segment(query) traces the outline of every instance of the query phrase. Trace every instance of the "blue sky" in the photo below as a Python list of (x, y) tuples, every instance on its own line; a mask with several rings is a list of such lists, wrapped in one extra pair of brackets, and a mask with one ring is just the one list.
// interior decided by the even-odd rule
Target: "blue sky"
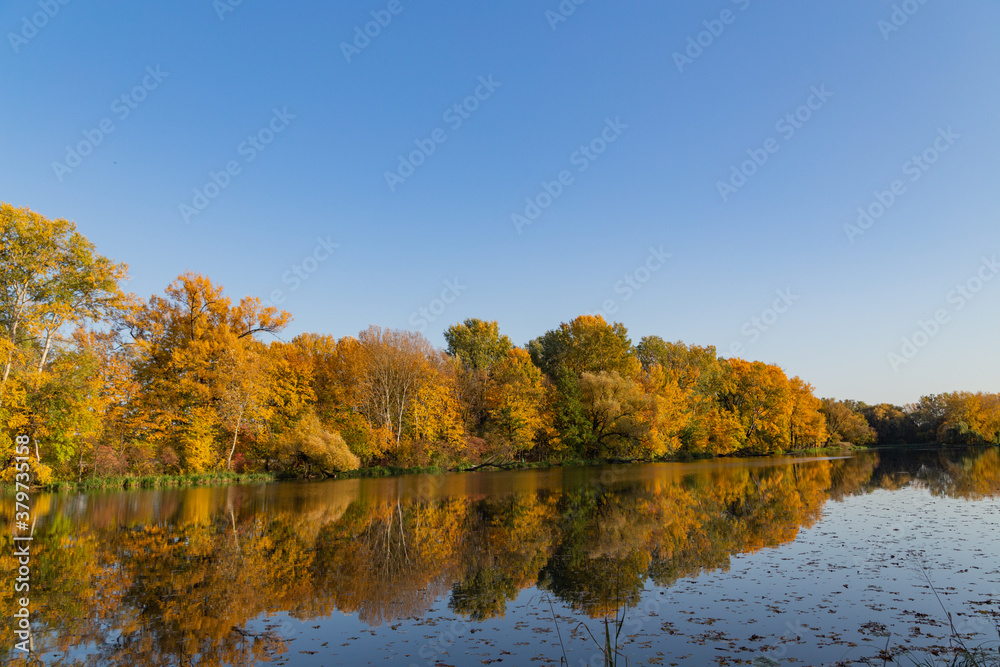
[[(447, 325), (471, 317), (496, 319), (517, 344), (584, 313), (602, 312), (627, 326), (635, 342), (645, 335), (719, 347), (720, 354), (773, 362), (813, 383), (819, 395), (901, 403), (950, 389), (1000, 391), (1000, 284), (992, 258), (1000, 252), (1000, 188), (996, 187), (1000, 104), (1000, 4), (983, 0), (777, 2), (747, 0), (686, 3), (551, 0), (521, 3), (384, 0), (344, 3), (207, 0), (167, 4), (69, 0), (9, 0), (0, 5), (0, 199), (50, 216), (71, 218), (104, 254), (130, 264), (130, 289), (147, 298), (187, 270), (205, 273), (234, 296), (278, 297), (295, 318), (285, 337), (308, 331), (352, 336), (370, 324), (421, 330), (438, 346)], [(857, 225), (859, 207), (874, 214)]]

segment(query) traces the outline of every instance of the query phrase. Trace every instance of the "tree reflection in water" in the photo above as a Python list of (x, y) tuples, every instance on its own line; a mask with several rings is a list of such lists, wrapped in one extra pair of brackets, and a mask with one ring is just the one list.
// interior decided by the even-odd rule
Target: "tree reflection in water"
[[(620, 608), (636, 606), (647, 582), (663, 587), (706, 570), (728, 569), (731, 556), (785, 544), (819, 519), (824, 503), (880, 488), (919, 484), (935, 494), (968, 499), (1000, 495), (1000, 458), (993, 448), (979, 451), (867, 452), (845, 459), (722, 462), (621, 467), (609, 476), (606, 469), (536, 471), (457, 475), (420, 485), (407, 478), (66, 496), (38, 495), (33, 513), (39, 518), (32, 550), (31, 594), (36, 651), (61, 653), (65, 664), (84, 663), (73, 647), (86, 647), (93, 663), (120, 665), (249, 664), (286, 651), (288, 640), (277, 631), (251, 632), (247, 624), (263, 615), (284, 612), (303, 621), (346, 612), (373, 626), (424, 615), (436, 600), (450, 594), (450, 609), (474, 622), (502, 616), (521, 590), (535, 586), (591, 617), (613, 617)], [(5, 531), (0, 567), (12, 579), (16, 566), (9, 529)], [(10, 656), (12, 629), (9, 617), (3, 621), (3, 653)], [(13, 608), (15, 591), (9, 586), (0, 595), (4, 608)]]

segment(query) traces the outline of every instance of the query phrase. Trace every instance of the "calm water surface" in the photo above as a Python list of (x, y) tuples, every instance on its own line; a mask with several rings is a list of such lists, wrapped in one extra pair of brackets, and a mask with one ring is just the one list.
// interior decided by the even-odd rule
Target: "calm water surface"
[[(619, 651), (631, 664), (693, 665), (858, 664), (886, 650), (927, 657), (950, 646), (949, 611), (957, 631), (978, 643), (995, 642), (1000, 595), (1000, 458), (996, 450), (865, 452), (849, 458), (789, 458), (465, 474), (173, 490), (34, 496), (31, 597), (36, 650), (44, 665), (489, 665), (584, 664), (600, 665), (605, 619), (620, 621)], [(0, 561), (6, 581), (14, 580), (10, 533), (14, 499), (4, 497), (5, 545)], [(14, 656), (11, 620), (5, 617), (0, 655)], [(12, 586), (1, 594), (5, 608), (14, 608)]]

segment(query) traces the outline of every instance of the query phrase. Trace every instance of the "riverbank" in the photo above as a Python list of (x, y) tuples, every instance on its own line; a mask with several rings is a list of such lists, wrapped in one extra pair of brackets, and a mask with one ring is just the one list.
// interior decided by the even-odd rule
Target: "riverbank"
[(221, 471), (208, 473), (194, 473), (178, 475), (119, 476), (87, 478), (81, 481), (56, 481), (40, 486), (40, 490), (54, 492), (104, 490), (151, 488), (187, 487), (196, 486), (255, 483), (275, 481), (278, 476), (274, 473), (238, 473)]
[(88, 478), (81, 481), (57, 481), (32, 487), (38, 490), (48, 492), (58, 492), (170, 488), (275, 482), (279, 481), (375, 478), (424, 474), (440, 474), (486, 470), (518, 470), (567, 466), (585, 466), (617, 463), (609, 460), (569, 460), (552, 462), (515, 462), (503, 464), (448, 468), (441, 466), (409, 467), (387, 466), (375, 466), (325, 475), (307, 476), (273, 472), (236, 473), (232, 472), (218, 472), (194, 474), (136, 476), (132, 475)]
[[(57, 481), (35, 487), (41, 491), (56, 492), (172, 488), (273, 482), (277, 481), (335, 479), (361, 479), (426, 474), (439, 474), (484, 471), (546, 469), (561, 467), (586, 467), (604, 465), (668, 462), (680, 463), (726, 457), (689, 455), (658, 458), (654, 461), (612, 458), (604, 459), (570, 459), (551, 461), (517, 461), (501, 463), (489, 463), (458, 467), (430, 466), (417, 467), (375, 466), (340, 472), (325, 476), (304, 476), (285, 473), (268, 472), (237, 473), (224, 471), (170, 475), (131, 475), (87, 478), (81, 481)], [(764, 457), (777, 457), (795, 455), (836, 455), (860, 448), (837, 446), (787, 452), (775, 452)]]
[[(518, 470), (661, 462), (673, 462), (677, 463), (728, 457), (687, 455), (663, 457), (652, 460), (611, 458), (605, 459), (569, 459), (553, 461), (519, 461), (500, 463), (490, 463), (456, 467), (434, 466), (413, 467), (375, 466), (323, 476), (306, 476), (275, 472), (261, 472), (239, 473), (223, 471), (203, 473), (148, 475), (129, 475), (87, 478), (79, 482), (72, 480), (57, 481), (32, 487), (38, 490), (52, 492), (184, 487), (235, 484), (260, 483), (291, 480), (344, 479), (374, 478), (421, 474), (438, 474), (492, 470)], [(764, 458), (795, 456), (836, 456), (859, 451), (881, 449), (921, 449), (954, 447), (940, 443), (892, 444), (861, 446), (841, 442), (839, 445), (791, 451), (782, 450), (758, 456)], [(759, 458), (750, 454), (742, 453), (741, 458)]]

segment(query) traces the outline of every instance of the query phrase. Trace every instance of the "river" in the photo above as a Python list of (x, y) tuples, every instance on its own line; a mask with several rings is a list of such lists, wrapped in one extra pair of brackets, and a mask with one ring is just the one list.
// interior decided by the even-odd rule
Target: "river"
[[(1000, 462), (996, 448), (972, 450), (873, 450), (850, 456), (749, 459), (496, 472), (77, 494), (32, 494), (34, 538), (31, 544), (31, 621), (35, 653), (48, 665), (456, 665), (602, 664), (608, 640), (619, 652), (618, 664), (704, 665), (857, 664), (892, 654), (905, 663), (940, 654), (954, 644), (952, 628), (971, 644), (995, 643), (1000, 595)], [(11, 536), (14, 498), (4, 496), (5, 546), (0, 564), (8, 582), (16, 577)], [(0, 654), (17, 658), (11, 617), (7, 617)], [(3, 606), (14, 609), (13, 586), (4, 586)]]

